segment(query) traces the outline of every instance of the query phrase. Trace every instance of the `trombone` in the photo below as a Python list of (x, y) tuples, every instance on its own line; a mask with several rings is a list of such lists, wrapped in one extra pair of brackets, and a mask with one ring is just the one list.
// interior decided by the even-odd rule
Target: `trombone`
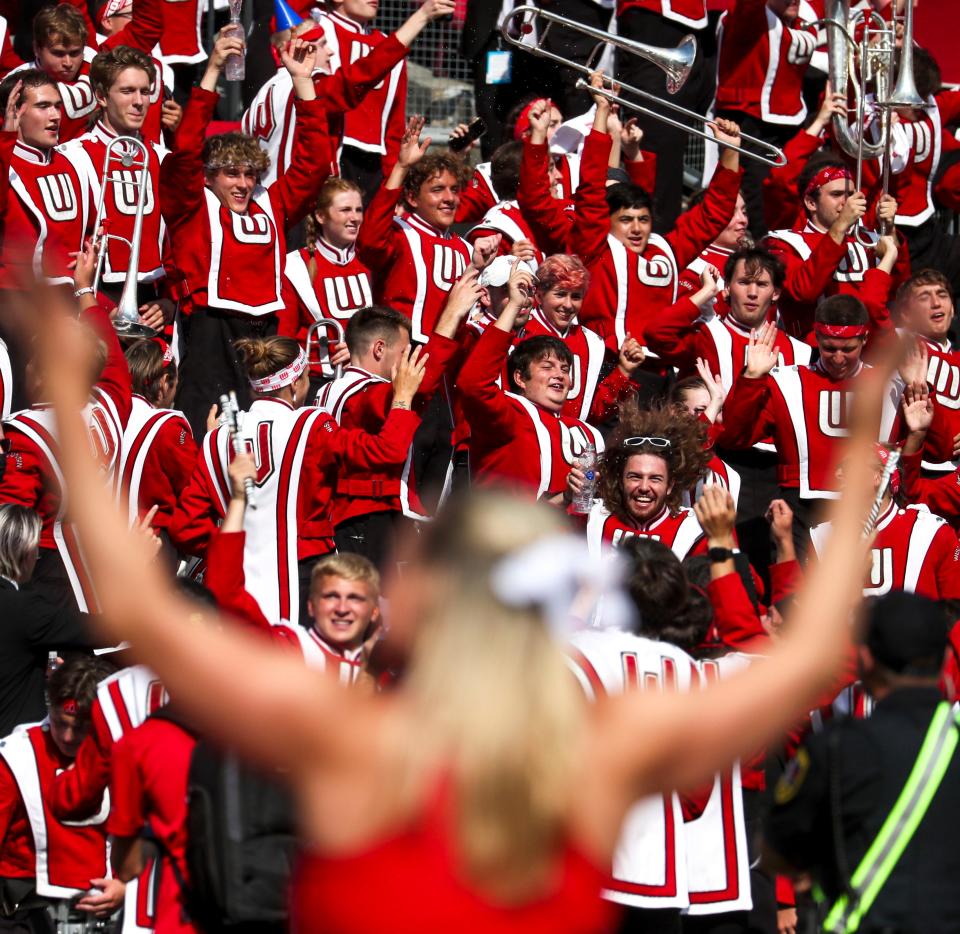
[[(101, 179), (101, 191), (95, 219), (93, 248), (98, 255), (93, 288), (98, 289), (106, 257), (107, 240), (116, 240), (124, 243), (130, 248), (128, 266), (113, 325), (120, 337), (149, 338), (156, 336), (158, 332), (140, 322), (137, 292), (140, 247), (147, 189), (152, 184), (149, 170), (150, 156), (147, 146), (139, 139), (129, 136), (119, 136), (109, 142), (106, 148)], [(109, 183), (136, 190), (136, 205), (133, 231), (130, 239), (106, 231), (106, 200)], [(142, 161), (136, 178), (127, 178), (114, 168), (118, 165), (128, 170), (133, 165), (138, 158)]]
[[(517, 6), (501, 23), (501, 34), (506, 42), (533, 55), (551, 60), (586, 75), (593, 73), (596, 65), (606, 46), (612, 46), (650, 61), (666, 73), (667, 93), (674, 94), (681, 89), (689, 76), (696, 56), (697, 42), (694, 36), (688, 35), (674, 48), (661, 48), (614, 35), (531, 5)], [(654, 103), (705, 127), (711, 122), (704, 116), (650, 92), (620, 83), (620, 94), (604, 89), (589, 89), (624, 108), (646, 115), (690, 134), (715, 142), (715, 137), (705, 129), (699, 129), (643, 105), (624, 94)], [(597, 40), (597, 44), (583, 63), (569, 60), (544, 48), (544, 39), (554, 24)], [(741, 132), (741, 140), (753, 146), (758, 152), (739, 146), (724, 144), (746, 157), (777, 167), (785, 165), (788, 159), (780, 148), (760, 139)], [(528, 45), (523, 39), (534, 32), (538, 19), (545, 22), (535, 45)], [(579, 78), (577, 88), (588, 88), (588, 82)]]
[[(305, 350), (309, 366), (321, 366), (323, 362), (320, 352), (321, 345), (326, 344), (328, 361), (329, 363), (329, 336), (325, 339), (317, 335), (321, 328), (333, 331), (338, 344), (345, 344), (343, 326), (339, 320), (332, 318), (319, 318), (308, 327)], [(339, 364), (334, 368), (334, 379), (341, 379), (343, 372), (343, 365)]]

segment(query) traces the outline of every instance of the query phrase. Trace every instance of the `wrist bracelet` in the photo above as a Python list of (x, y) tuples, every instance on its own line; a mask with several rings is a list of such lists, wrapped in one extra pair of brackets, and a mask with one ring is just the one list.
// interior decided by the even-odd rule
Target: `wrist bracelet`
[(75, 289), (74, 294), (75, 297), (78, 298), (85, 294), (95, 294), (95, 291), (93, 287), (88, 286)]

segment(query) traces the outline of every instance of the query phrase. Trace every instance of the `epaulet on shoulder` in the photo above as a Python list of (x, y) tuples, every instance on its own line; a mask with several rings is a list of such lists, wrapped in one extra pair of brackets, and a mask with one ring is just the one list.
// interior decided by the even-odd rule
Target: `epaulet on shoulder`
[(938, 524), (948, 525), (946, 520), (941, 516), (931, 512), (929, 508), (925, 503), (908, 504), (905, 508), (919, 512), (924, 519), (936, 522)]

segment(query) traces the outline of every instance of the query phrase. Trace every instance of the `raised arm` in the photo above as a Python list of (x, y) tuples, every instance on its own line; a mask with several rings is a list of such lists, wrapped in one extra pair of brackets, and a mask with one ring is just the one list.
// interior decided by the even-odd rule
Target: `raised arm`
[[(149, 55), (160, 40), (164, 24), (161, 4), (162, 0), (132, 0), (132, 15), (127, 25), (104, 41), (100, 46), (101, 50), (113, 48), (122, 45), (138, 49)], [(158, 72), (157, 81), (162, 83), (162, 78)]]
[(353, 717), (362, 713), (366, 699), (346, 698), (333, 679), (316, 676), (293, 653), (264, 643), (263, 637), (226, 624), (217, 613), (186, 599), (174, 590), (152, 558), (152, 548), (131, 533), (98, 475), (78, 412), (85, 403), (85, 375), (90, 363), (82, 348), (71, 345), (65, 323), (70, 312), (53, 295), (46, 305), (41, 340), (46, 386), (58, 413), (66, 477), (73, 509), (104, 612), (99, 624), (107, 639), (132, 641), (134, 655), (148, 663), (203, 733), (216, 738), (256, 761), (290, 769), (294, 780), (322, 758), (333, 759), (357, 728)]

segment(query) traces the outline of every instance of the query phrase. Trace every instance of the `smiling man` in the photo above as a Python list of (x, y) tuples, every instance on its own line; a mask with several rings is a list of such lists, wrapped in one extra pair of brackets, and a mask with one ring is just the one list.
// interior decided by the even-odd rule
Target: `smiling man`
[[(692, 509), (682, 506), (684, 494), (696, 485), (710, 457), (704, 446), (702, 425), (668, 407), (645, 410), (634, 408), (625, 412), (602, 459), (597, 480), (597, 497), (587, 519), (586, 532), (590, 550), (599, 554), (604, 547), (617, 547), (634, 537), (654, 538), (673, 550), (680, 560), (693, 551), (700, 554), (706, 550), (706, 540)], [(575, 470), (568, 479), (568, 500), (583, 477)]]
[(194, 88), (178, 133), (178, 148), (163, 164), (159, 203), (171, 231), (172, 258), (182, 277), (177, 286), (182, 293), (180, 324), (184, 340), (177, 402), (198, 438), (205, 433), (207, 412), (223, 392), (236, 389), (242, 409), (251, 403), (247, 381), (231, 344), (238, 338), (276, 333), (278, 311), (284, 307), (281, 292), (286, 230), (309, 213), (326, 178), (333, 155), (325, 128), (325, 105), (317, 99), (312, 75), (317, 48), (297, 38), (279, 53), (292, 81), (299, 116), (291, 164), (277, 182), (265, 187), (260, 179), (270, 160), (252, 137), (239, 133), (205, 136), (219, 98), (215, 88), (228, 55), (242, 50), (242, 39), (219, 37), (198, 88)]
[[(574, 354), (558, 336), (542, 335), (520, 341), (509, 356), (516, 320), (533, 301), (533, 277), (517, 262), (509, 280), (509, 298), (494, 324), (485, 330), (456, 380), (471, 433), (469, 445), (471, 469), (476, 484), (508, 486), (556, 503), (561, 501), (569, 470), (591, 442), (597, 451), (603, 451), (603, 440), (599, 432), (578, 418), (562, 414), (573, 383)], [(497, 384), (506, 359), (509, 390), (504, 392)]]

